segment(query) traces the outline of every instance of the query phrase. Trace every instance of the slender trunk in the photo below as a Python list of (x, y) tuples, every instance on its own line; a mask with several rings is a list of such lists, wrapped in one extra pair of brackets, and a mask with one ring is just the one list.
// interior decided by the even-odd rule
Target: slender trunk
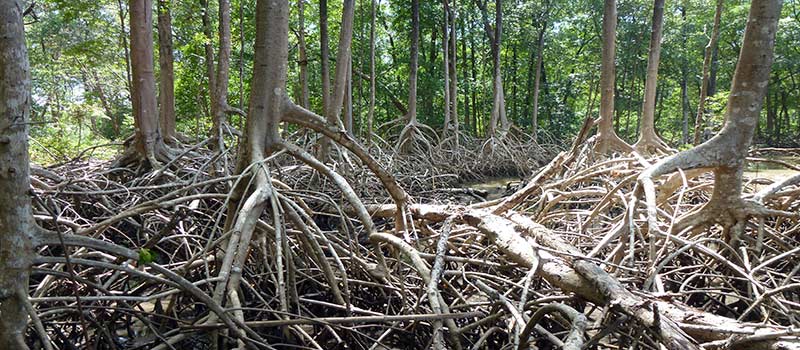
[(613, 150), (622, 150), (627, 151), (630, 147), (615, 134), (614, 129), (614, 100), (615, 78), (615, 33), (617, 21), (616, 14), (616, 0), (605, 0), (604, 4), (603, 25), (603, 43), (601, 55), (600, 98), (600, 119), (598, 128), (597, 143), (595, 147), (595, 151), (605, 154)]
[[(240, 1), (239, 4), (239, 60), (238, 64), (239, 72), (239, 101), (238, 108), (243, 111), (244, 107), (244, 48), (245, 44), (244, 29), (244, 1)], [(239, 119), (242, 121), (243, 117)], [(244, 125), (240, 125), (241, 128)]]
[(411, 0), (412, 14), (411, 23), (410, 52), (409, 75), (408, 111), (407, 121), (411, 122), (416, 122), (417, 114), (417, 82), (419, 34), (419, 0)]
[[(229, 70), (231, 50), (230, 15), (230, 0), (219, 0), (219, 14), (218, 33), (219, 49), (217, 57), (217, 64), (214, 81), (215, 85), (212, 91), (212, 117), (214, 132), (212, 133), (217, 141), (213, 143), (213, 147), (218, 151), (224, 148), (223, 126), (226, 122), (226, 114), (229, 107), (227, 101), (228, 90)], [(214, 74), (211, 69), (208, 74)]]
[(542, 26), (539, 32), (537, 43), (537, 48), (534, 83), (533, 94), (533, 101), (531, 123), (532, 127), (531, 132), (533, 141), (538, 139), (538, 120), (539, 98), (540, 85), (542, 69), (544, 48), (544, 36), (547, 26), (546, 21), (542, 21)]
[(0, 184), (0, 208), (0, 260), (0, 328), (0, 348), (28, 350), (25, 339), (28, 320), (28, 313), (25, 306), (28, 302), (29, 277), (34, 251), (31, 240), (36, 228), (31, 207), (29, 158), (28, 151), (28, 125), (31, 108), (31, 81), (27, 50), (25, 43), (23, 19), (23, 4), (16, 0), (0, 0), (0, 84)]
[(350, 136), (354, 137), (353, 105), (352, 74), (352, 56), (348, 60), (348, 65), (346, 81), (346, 87), (344, 103), (345, 112), (344, 115), (344, 121), (345, 129)]
[[(339, 44), (337, 52), (336, 64), (334, 73), (333, 90), (327, 102), (327, 106), (326, 117), (329, 123), (343, 127), (341, 117), (346, 89), (347, 75), (351, 53), (351, 46), (353, 29), (354, 9), (354, 0), (345, 0), (342, 15)], [(328, 158), (330, 151), (330, 139), (323, 137), (320, 149), (320, 159), (325, 160)], [(326, 12), (325, 17), (328, 17)]]
[(330, 97), (330, 81), (329, 56), (328, 19), (328, 9), (327, 0), (320, 0), (319, 7), (320, 55), (322, 87), (322, 110), (324, 114), (327, 114)]
[(159, 129), (156, 93), (154, 73), (152, 24), (152, 0), (130, 0), (129, 7), (131, 30), (131, 36), (130, 40), (131, 48), (132, 80), (132, 103), (135, 128), (135, 149), (139, 156), (144, 156), (155, 168), (158, 164), (163, 143)]
[(639, 132), (639, 139), (635, 147), (647, 152), (652, 152), (665, 146), (656, 133), (655, 128), (655, 116), (656, 92), (658, 72), (660, 57), (663, 22), (664, 6), (664, 0), (655, 0), (653, 7), (652, 25), (644, 94), (644, 99), (642, 107), (642, 115), (640, 119)]
[(171, 18), (170, 10), (171, 4), (171, 0), (158, 0), (158, 27), (159, 49), (159, 65), (160, 69), (159, 78), (159, 117), (161, 132), (166, 142), (175, 142), (176, 117), (175, 112), (173, 54)]
[(451, 50), (449, 71), (451, 76), (450, 81), (450, 87), (451, 109), (450, 115), (456, 135), (455, 143), (458, 145), (458, 132), (459, 128), (458, 105), (457, 70), (457, 55), (456, 24), (457, 0), (453, 0), (453, 4), (448, 13), (450, 16), (450, 44), (449, 46)]
[(443, 66), (444, 88), (444, 120), (442, 134), (442, 139), (446, 138), (450, 127), (450, 115), (451, 107), (450, 82), (449, 59), (450, 52), (449, 47), (450, 41), (448, 32), (449, 28), (448, 16), (449, 8), (448, 0), (442, 0), (443, 10), (443, 23), (442, 27), (443, 37), (442, 43), (443, 53)]
[(125, 28), (125, 21), (124, 0), (118, 0), (118, 14), (120, 22), (120, 32), (121, 44), (123, 48), (124, 54), (125, 63), (126, 71), (126, 79), (125, 83), (128, 91), (130, 93), (132, 84), (131, 77), (131, 63), (129, 47), (128, 42), (128, 34)]
[(371, 0), (370, 34), (369, 43), (370, 65), (370, 88), (369, 107), (367, 125), (367, 147), (371, 146), (373, 134), (374, 132), (373, 127), (375, 107), (376, 83), (375, 56), (375, 34), (376, 4), (376, 0)]
[(305, 36), (304, 13), (304, 6), (305, 0), (297, 0), (298, 16), (298, 40), (299, 62), (299, 77), (301, 89), (301, 93), (300, 100), (301, 106), (307, 109), (310, 109), (309, 93), (308, 86), (308, 76), (307, 71), (308, 61), (306, 49)]
[(696, 145), (700, 144), (701, 140), (701, 134), (704, 122), (705, 103), (706, 101), (708, 90), (709, 72), (711, 64), (712, 54), (713, 49), (717, 44), (718, 39), (721, 15), (723, 8), (724, 0), (717, 0), (713, 28), (709, 42), (705, 49), (703, 68), (703, 72), (697, 111), (694, 129), (694, 137), (693, 144)]
[[(682, 131), (681, 144), (683, 145), (689, 143), (689, 136), (688, 123), (690, 107), (689, 106), (687, 82), (688, 72), (686, 58), (681, 54), (681, 81), (680, 85), (681, 89), (682, 125)], [(685, 46), (686, 38), (686, 11), (685, 7), (681, 7), (682, 26), (681, 31), (683, 45)]]
[[(209, 88), (208, 88), (211, 107), (210, 115), (213, 121), (216, 114), (214, 98), (216, 90), (216, 80), (214, 64), (213, 39), (212, 32), (212, 25), (209, 12), (209, 0), (201, 0), (202, 12), (201, 18), (205, 40), (204, 47), (205, 57), (206, 77), (208, 81)], [(215, 135), (217, 133), (211, 133)]]

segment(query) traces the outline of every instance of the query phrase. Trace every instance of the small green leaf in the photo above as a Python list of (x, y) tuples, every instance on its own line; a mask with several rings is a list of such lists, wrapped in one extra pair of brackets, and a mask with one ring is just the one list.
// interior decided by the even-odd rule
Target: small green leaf
[(155, 253), (151, 252), (149, 249), (145, 248), (141, 248), (139, 251), (139, 256), (138, 263), (141, 265), (147, 264), (153, 262), (155, 259)]

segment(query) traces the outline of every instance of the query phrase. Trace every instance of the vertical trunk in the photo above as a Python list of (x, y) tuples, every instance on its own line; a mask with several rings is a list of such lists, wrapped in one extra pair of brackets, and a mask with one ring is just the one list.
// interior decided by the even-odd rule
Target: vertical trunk
[[(216, 114), (214, 99), (216, 89), (216, 80), (214, 64), (213, 39), (212, 32), (212, 25), (210, 17), (209, 0), (201, 0), (202, 12), (201, 18), (205, 40), (204, 46), (205, 58), (206, 76), (208, 80), (209, 89), (208, 89), (211, 102), (211, 111), (210, 115), (213, 121)], [(214, 131), (213, 135), (217, 135)]]
[(419, 29), (419, 0), (411, 0), (412, 14), (412, 19), (410, 45), (409, 81), (408, 106), (408, 113), (407, 120), (410, 122), (416, 122), (417, 114), (417, 79), (418, 63)]
[(724, 2), (723, 0), (717, 0), (714, 21), (710, 40), (705, 49), (702, 80), (700, 90), (700, 95), (694, 129), (694, 137), (693, 144), (698, 145), (701, 141), (701, 134), (704, 122), (705, 102), (708, 92), (709, 70), (710, 70), (712, 54), (713, 49), (717, 44), (719, 32), (721, 14)]
[(27, 128), (30, 115), (30, 92), (31, 82), (22, 16), (23, 3), (14, 0), (0, 0), (0, 84), (0, 194), (0, 208), (0, 259), (0, 340), (0, 349), (28, 349), (25, 340), (28, 316), (25, 306), (27, 302), (30, 268), (34, 252), (31, 241), (36, 228), (33, 218), (29, 191), (30, 185)]
[(709, 75), (708, 88), (708, 96), (715, 96), (716, 92), (717, 75), (719, 66), (718, 58), (719, 46), (715, 44), (712, 54), (711, 67)]
[(163, 142), (159, 131), (157, 105), (155, 87), (153, 52), (152, 17), (152, 0), (130, 0), (129, 4), (130, 22), (131, 26), (130, 35), (132, 74), (132, 102), (134, 121), (136, 130), (135, 137), (135, 149), (140, 156), (145, 156), (152, 166), (158, 166), (158, 159), (162, 150)]
[[(511, 120), (518, 122), (517, 99), (517, 90), (518, 82), (514, 79), (512, 79), (511, 84), (511, 105), (510, 109), (511, 113)], [(517, 62), (518, 56), (517, 43), (515, 42), (511, 47), (512, 55), (510, 73), (510, 77), (517, 77)]]
[(158, 28), (159, 50), (159, 65), (160, 69), (159, 78), (159, 116), (160, 126), (163, 137), (166, 142), (175, 142), (175, 136), (176, 120), (175, 111), (173, 55), (171, 17), (170, 11), (171, 5), (171, 0), (158, 0)]
[[(479, 131), (484, 132), (486, 131), (479, 128), (479, 107), (477, 101), (477, 96), (476, 89), (471, 89), (472, 107), (472, 131), (474, 135), (479, 136)], [(477, 74), (476, 59), (474, 38), (470, 37), (470, 43), (471, 81), (473, 82), (477, 81)]]
[(450, 87), (451, 109), (450, 115), (456, 135), (455, 141), (457, 146), (458, 142), (459, 119), (458, 114), (458, 100), (457, 77), (457, 54), (456, 23), (457, 0), (453, 0), (453, 5), (448, 13), (450, 16), (450, 44), (449, 46), (451, 50), (449, 71), (450, 75)]
[(352, 72), (352, 56), (348, 60), (348, 64), (346, 82), (346, 90), (344, 96), (344, 106), (345, 110), (344, 117), (344, 123), (345, 129), (352, 138), (354, 135), (353, 107)]
[(226, 121), (226, 113), (229, 107), (227, 101), (230, 58), (231, 53), (230, 12), (230, 0), (219, 0), (219, 21), (218, 26), (219, 48), (217, 60), (216, 75), (214, 79), (215, 87), (212, 91), (212, 107), (214, 134), (216, 141), (214, 145), (217, 150), (222, 150), (224, 141), (222, 128)]
[(544, 36), (547, 25), (543, 20), (542, 26), (539, 32), (537, 43), (537, 50), (535, 67), (533, 95), (533, 101), (531, 123), (532, 127), (531, 132), (533, 141), (538, 139), (538, 118), (539, 96), (542, 68), (544, 48)]
[(775, 128), (775, 120), (777, 109), (775, 108), (775, 104), (773, 96), (775, 94), (770, 94), (768, 90), (766, 97), (766, 130), (765, 132), (766, 136), (765, 138), (768, 145), (773, 145), (774, 139), (773, 137)]
[(450, 52), (449, 47), (450, 40), (448, 32), (449, 28), (448, 15), (449, 7), (448, 0), (442, 0), (443, 10), (443, 23), (442, 27), (443, 37), (442, 43), (443, 53), (443, 66), (444, 88), (444, 120), (442, 134), (442, 139), (446, 138), (450, 127), (450, 115), (451, 107), (450, 82), (449, 59)]
[(320, 52), (320, 57), (322, 86), (322, 110), (324, 114), (327, 114), (330, 97), (330, 89), (329, 56), (328, 17), (327, 0), (320, 0), (319, 4)]
[[(327, 102), (327, 106), (326, 117), (329, 123), (336, 125), (343, 126), (341, 116), (346, 88), (348, 67), (349, 66), (353, 28), (354, 10), (354, 0), (345, 0), (342, 15), (339, 44), (337, 52), (336, 64), (334, 73), (333, 90)], [(331, 141), (326, 136), (321, 140), (320, 155), (320, 159), (327, 160), (330, 152)], [(326, 12), (325, 17), (328, 17)]]
[(370, 146), (372, 142), (373, 132), (373, 127), (375, 107), (376, 82), (375, 59), (375, 31), (376, 7), (376, 0), (371, 0), (370, 34), (369, 43), (370, 67), (370, 88), (369, 107), (367, 123), (367, 146)]
[(301, 93), (300, 100), (301, 106), (307, 109), (310, 109), (307, 69), (308, 62), (306, 49), (305, 36), (304, 13), (304, 0), (297, 0), (298, 14), (298, 40), (299, 62), (299, 77), (301, 89)]
[(131, 67), (130, 54), (128, 42), (128, 33), (126, 33), (125, 25), (125, 21), (124, 4), (123, 0), (118, 0), (118, 14), (120, 22), (120, 32), (121, 44), (123, 48), (124, 54), (125, 63), (126, 71), (126, 79), (125, 83), (128, 91), (131, 92)]
[(502, 0), (495, 0), (495, 22), (494, 39), (492, 43), (492, 50), (494, 70), (493, 71), (493, 87), (494, 95), (492, 117), (490, 124), (490, 135), (494, 138), (499, 118), (502, 137), (510, 128), (505, 112), (505, 101), (503, 87), (501, 59), (502, 25)]
[[(681, 80), (680, 84), (681, 90), (682, 125), (682, 131), (681, 144), (687, 144), (689, 140), (688, 122), (690, 109), (688, 97), (687, 80), (688, 72), (686, 58), (682, 55), (681, 58)], [(685, 46), (686, 38), (686, 10), (684, 5), (681, 8), (682, 26), (681, 28), (682, 42)]]
[(614, 100), (615, 78), (615, 33), (617, 21), (616, 0), (605, 0), (604, 5), (602, 36), (603, 42), (601, 57), (600, 96), (600, 119), (598, 128), (597, 143), (594, 150), (600, 153), (608, 153), (613, 150), (627, 151), (630, 147), (615, 134), (614, 129)]
[(243, 110), (244, 106), (244, 48), (245, 44), (244, 29), (244, 1), (240, 1), (239, 4), (239, 58), (238, 62), (239, 74), (239, 103), (238, 108)]
[[(464, 121), (464, 128), (466, 133), (471, 133), (473, 121), (471, 119), (470, 88), (471, 88), (470, 79), (470, 70), (466, 68), (463, 72), (464, 77), (464, 81), (467, 82), (464, 86), (464, 104), (465, 108)], [(462, 22), (461, 29), (461, 38), (462, 36), (461, 50), (463, 59), (468, 59), (467, 52), (466, 24), (466, 20)]]
[(642, 114), (639, 125), (639, 138), (635, 147), (640, 150), (646, 152), (653, 152), (666, 146), (656, 133), (655, 128), (655, 119), (656, 89), (657, 85), (658, 69), (660, 58), (664, 8), (664, 0), (655, 0), (653, 7), (652, 27), (645, 84), (644, 97), (642, 108)]

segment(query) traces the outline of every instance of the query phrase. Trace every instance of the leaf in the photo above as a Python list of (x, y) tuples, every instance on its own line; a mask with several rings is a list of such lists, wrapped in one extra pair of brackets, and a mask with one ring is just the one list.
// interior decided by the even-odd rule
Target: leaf
[(155, 253), (146, 248), (141, 248), (139, 251), (139, 256), (138, 263), (141, 265), (147, 264), (153, 262), (155, 259)]

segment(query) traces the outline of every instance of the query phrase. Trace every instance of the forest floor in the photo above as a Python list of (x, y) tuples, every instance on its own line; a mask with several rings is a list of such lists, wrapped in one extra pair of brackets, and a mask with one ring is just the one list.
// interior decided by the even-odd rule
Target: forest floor
[[(212, 155), (193, 151), (161, 170), (108, 168), (108, 163), (79, 160), (48, 168), (34, 168), (35, 212), (39, 225), (64, 234), (66, 245), (54, 243), (40, 250), (32, 278), (31, 297), (38, 327), (27, 336), (35, 348), (47, 341), (63, 348), (126, 349), (206, 349), (214, 341), (223, 348), (246, 346), (254, 348), (378, 349), (459, 348), (653, 348), (687, 349), (712, 348), (800, 348), (800, 186), (790, 186), (764, 199), (770, 208), (791, 214), (750, 220), (744, 246), (732, 250), (723, 239), (727, 232), (715, 226), (671, 233), (675, 220), (707, 203), (713, 177), (700, 173), (657, 179), (657, 212), (649, 213), (636, 189), (638, 175), (657, 159), (625, 155), (604, 158), (593, 154), (591, 140), (557, 154), (558, 148), (514, 139), (487, 149), (481, 142), (466, 140), (459, 146), (436, 149), (416, 148), (410, 155), (372, 154), (412, 197), (399, 214), (381, 181), (343, 152), (332, 165), (349, 183), (370, 214), (364, 218), (333, 181), (280, 153), (268, 160), (272, 183), (272, 203), (259, 219), (252, 238), (222, 231), (232, 184), (249, 178), (211, 173)], [(747, 173), (762, 178), (757, 186), (797, 174), (797, 155), (779, 151), (753, 156), (770, 159)], [(216, 294), (234, 275), (242, 282), (233, 294)], [(227, 265), (236, 255), (230, 243), (240, 239), (244, 261)], [(98, 238), (109, 244), (79, 244), (81, 235)], [(745, 187), (748, 196), (761, 187)], [(230, 275), (219, 272), (226, 265)]]

